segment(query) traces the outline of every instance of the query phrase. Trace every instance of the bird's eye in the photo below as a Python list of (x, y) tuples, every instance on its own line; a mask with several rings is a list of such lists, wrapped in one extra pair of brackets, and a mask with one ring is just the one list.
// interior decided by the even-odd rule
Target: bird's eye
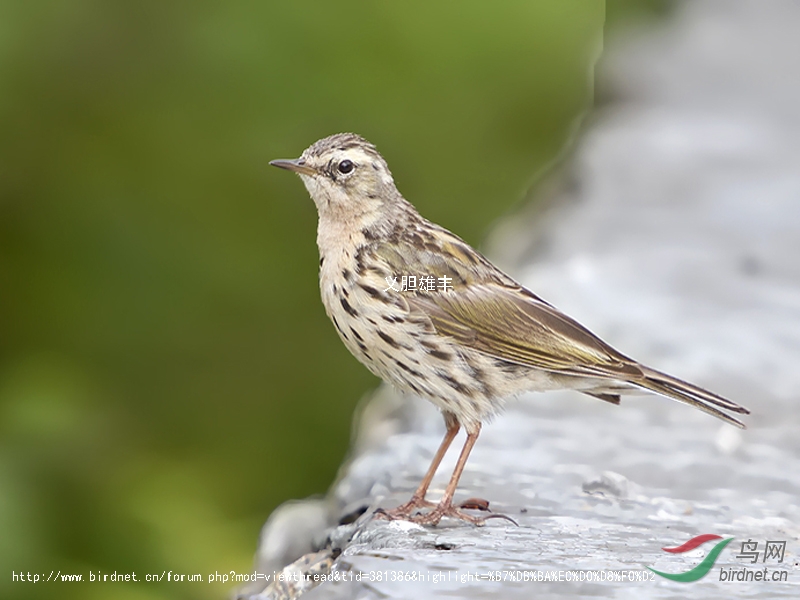
[(352, 161), (346, 159), (342, 161), (338, 164), (338, 169), (340, 173), (344, 174), (348, 174), (353, 170), (355, 165)]

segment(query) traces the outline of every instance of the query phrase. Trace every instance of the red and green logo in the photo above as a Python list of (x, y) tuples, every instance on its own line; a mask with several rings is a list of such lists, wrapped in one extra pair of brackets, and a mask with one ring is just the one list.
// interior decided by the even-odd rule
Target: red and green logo
[(682, 582), (693, 582), (698, 580), (705, 576), (713, 567), (719, 555), (722, 551), (734, 538), (722, 539), (721, 536), (713, 534), (702, 534), (691, 539), (679, 546), (671, 548), (662, 548), (664, 551), (672, 553), (682, 553), (690, 551), (711, 540), (722, 540), (717, 543), (703, 560), (695, 567), (683, 573), (672, 574), (659, 571), (650, 567), (647, 568), (659, 576), (675, 581)]

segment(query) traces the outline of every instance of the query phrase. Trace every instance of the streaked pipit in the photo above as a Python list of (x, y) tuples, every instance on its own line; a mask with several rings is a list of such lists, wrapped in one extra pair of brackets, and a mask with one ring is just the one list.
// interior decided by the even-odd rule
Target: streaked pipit
[[(382, 513), (391, 518), (402, 518), (425, 524), (436, 524), (444, 515), (482, 525), (487, 517), (474, 517), (452, 503), (457, 484), (484, 420), (499, 412), (506, 397), (528, 391), (572, 389), (616, 405), (623, 394), (646, 391), (684, 402), (741, 428), (743, 424), (720, 409), (748, 415), (749, 410), (719, 395), (640, 364), (622, 354), (508, 276), (454, 234), (424, 219), (398, 192), (386, 162), (373, 145), (355, 134), (343, 133), (314, 142), (297, 160), (275, 160), (269, 164), (298, 173), (317, 207), (319, 218), (317, 241), (320, 253), (320, 290), (325, 309), (346, 346), (371, 372), (402, 390), (425, 397), (442, 410), (447, 432), (422, 482), (408, 503)], [(443, 456), (462, 425), (468, 436), (443, 497), (435, 506), (424, 498)], [(418, 513), (418, 508), (434, 506), (428, 513)]]

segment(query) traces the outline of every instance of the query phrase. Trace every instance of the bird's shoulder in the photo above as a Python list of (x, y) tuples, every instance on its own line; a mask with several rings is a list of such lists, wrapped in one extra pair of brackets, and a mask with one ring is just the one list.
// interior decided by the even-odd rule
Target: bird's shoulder
[(479, 252), (462, 239), (446, 229), (424, 219), (420, 218), (407, 222), (394, 224), (373, 239), (369, 239), (365, 250), (380, 263), (392, 275), (432, 276), (437, 279), (445, 277), (455, 290), (482, 283), (513, 287), (520, 287), (515, 281), (495, 266)]

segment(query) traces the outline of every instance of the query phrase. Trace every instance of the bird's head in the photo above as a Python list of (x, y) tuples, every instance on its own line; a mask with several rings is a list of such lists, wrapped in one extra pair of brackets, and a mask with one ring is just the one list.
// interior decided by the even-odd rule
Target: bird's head
[(271, 165), (292, 171), (299, 175), (316, 205), (321, 217), (339, 218), (364, 216), (381, 212), (399, 197), (393, 179), (386, 162), (371, 143), (359, 136), (351, 133), (341, 133), (321, 139), (306, 149), (299, 158), (290, 160), (272, 160)]

